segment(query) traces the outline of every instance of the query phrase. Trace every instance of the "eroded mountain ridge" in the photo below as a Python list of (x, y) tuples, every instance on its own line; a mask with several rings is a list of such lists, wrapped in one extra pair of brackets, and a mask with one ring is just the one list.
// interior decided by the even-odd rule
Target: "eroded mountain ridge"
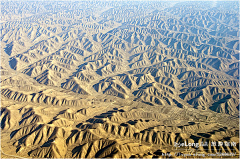
[[(239, 19), (237, 2), (203, 2), (181, 3), (159, 2), (22, 2), (14, 5), (10, 2), (1, 2), (3, 7), (1, 18), (1, 115), (2, 141), (8, 141), (2, 145), (3, 155), (13, 155), (25, 157), (75, 157), (79, 158), (106, 157), (158, 157), (167, 151), (173, 155), (179, 153), (187, 153), (187, 149), (179, 150), (173, 145), (177, 142), (209, 142), (209, 147), (191, 148), (191, 152), (200, 152), (206, 154), (225, 152), (239, 154), (238, 118), (239, 102)], [(237, 142), (234, 147), (213, 147), (210, 143), (214, 141), (220, 141)], [(8, 147), (13, 147), (15, 151), (9, 152)]]

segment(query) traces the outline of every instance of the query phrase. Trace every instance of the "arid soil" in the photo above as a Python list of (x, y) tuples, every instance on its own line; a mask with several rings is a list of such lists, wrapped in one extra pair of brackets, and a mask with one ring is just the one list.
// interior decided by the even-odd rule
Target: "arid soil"
[(205, 2), (117, 1), (38, 1), (23, 1), (17, 2), (3, 1), (1, 7), (1, 158), (8, 158), (124, 158), (171, 158), (175, 157), (186, 158), (214, 158), (239, 157), (239, 2), (220, 1), (210, 2)]

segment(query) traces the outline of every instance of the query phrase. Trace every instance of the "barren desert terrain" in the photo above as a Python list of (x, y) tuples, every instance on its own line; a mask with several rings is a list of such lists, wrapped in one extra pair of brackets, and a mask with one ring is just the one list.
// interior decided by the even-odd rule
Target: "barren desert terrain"
[(160, 1), (1, 1), (1, 66), (1, 158), (175, 158), (239, 158), (239, 1), (193, 1), (189, 2), (183, 1), (168, 2)]

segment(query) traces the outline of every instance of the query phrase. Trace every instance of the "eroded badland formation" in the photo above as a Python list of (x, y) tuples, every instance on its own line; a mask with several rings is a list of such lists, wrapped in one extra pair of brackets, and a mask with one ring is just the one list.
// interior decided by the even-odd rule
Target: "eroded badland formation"
[(207, 157), (212, 156), (218, 158), (223, 154), (238, 158), (239, 153), (239, 6), (239, 2), (153, 2), (147, 1), (133, 2), (121, 1), (117, 2), (105, 1), (68, 1), (64, 2), (52, 1), (11, 2), (6, 1), (1, 3), (1, 157), (10, 158), (15, 157), (52, 158), (128, 158), (132, 157), (141, 158), (175, 157), (185, 155), (200, 155)]

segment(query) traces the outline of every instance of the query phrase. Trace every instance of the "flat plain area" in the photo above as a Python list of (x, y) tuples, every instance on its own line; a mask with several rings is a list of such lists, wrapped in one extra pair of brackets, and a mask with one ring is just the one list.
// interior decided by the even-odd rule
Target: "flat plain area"
[(239, 2), (235, 1), (191, 2), (129, 1), (25, 1), (3, 1), (1, 5), (1, 63), (0, 67), (1, 75), (1, 158), (132, 158), (200, 158), (239, 157)]

